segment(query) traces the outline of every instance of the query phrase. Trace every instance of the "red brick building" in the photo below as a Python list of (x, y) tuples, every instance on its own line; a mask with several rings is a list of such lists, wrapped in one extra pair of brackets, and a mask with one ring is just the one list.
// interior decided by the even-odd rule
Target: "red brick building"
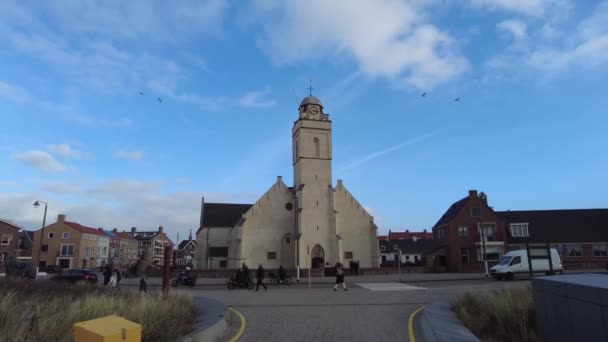
[(605, 269), (608, 265), (608, 209), (535, 210), (517, 211), (495, 211), (488, 204), (487, 197), (482, 193), (478, 194), (476, 190), (470, 190), (468, 196), (454, 203), (450, 207), (433, 227), (434, 248), (432, 253), (426, 255), (427, 265), (432, 266), (436, 271), (459, 272), (484, 272), (484, 260), (488, 261), (489, 268), (498, 262), (503, 254), (511, 250), (525, 249), (527, 244), (548, 244), (559, 251), (565, 269)]
[(408, 229), (403, 232), (393, 232), (389, 229), (388, 235), (378, 235), (377, 238), (379, 241), (388, 240), (411, 240), (415, 238), (418, 239), (433, 239), (433, 234), (424, 229), (423, 232), (410, 232)]
[(32, 251), (31, 236), (27, 235), (28, 233), (26, 229), (9, 220), (0, 219), (0, 273), (4, 273), (4, 263), (9, 256), (15, 256), (21, 259), (31, 259)]

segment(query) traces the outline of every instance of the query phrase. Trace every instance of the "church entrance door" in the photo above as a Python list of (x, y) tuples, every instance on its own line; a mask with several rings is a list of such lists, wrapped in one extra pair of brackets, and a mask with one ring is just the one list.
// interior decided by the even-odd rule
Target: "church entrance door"
[(324, 261), (325, 261), (323, 248), (318, 244), (312, 248), (311, 253), (311, 266), (313, 269), (317, 269), (324, 268)]

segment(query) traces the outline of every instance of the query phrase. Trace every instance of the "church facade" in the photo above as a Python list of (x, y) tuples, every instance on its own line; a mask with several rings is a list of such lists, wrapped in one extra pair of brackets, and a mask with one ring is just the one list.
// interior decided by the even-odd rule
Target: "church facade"
[(299, 116), (292, 129), (292, 159), (294, 174), (294, 183), (291, 187), (285, 184), (280, 176), (261, 198), (253, 204), (205, 203), (204, 198), (201, 211), (201, 225), (197, 233), (196, 267), (202, 269), (237, 268), (243, 263), (255, 268), (260, 264), (269, 269), (275, 269), (281, 265), (288, 269), (321, 269), (334, 266), (338, 261), (346, 265), (352, 260), (358, 260), (361, 268), (379, 267), (379, 251), (377, 237), (377, 228), (372, 217), (345, 187), (342, 180), (338, 180), (336, 186), (332, 186), (332, 123), (329, 119), (329, 114), (324, 113), (321, 101), (312, 95), (303, 99), (299, 107)]

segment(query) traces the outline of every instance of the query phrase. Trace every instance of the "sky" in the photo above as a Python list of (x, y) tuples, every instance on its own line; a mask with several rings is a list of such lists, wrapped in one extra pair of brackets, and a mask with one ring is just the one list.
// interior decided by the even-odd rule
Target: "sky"
[(31, 205), (37, 200), (48, 202), (47, 224), (64, 212), (69, 220), (93, 227), (150, 230), (162, 225), (171, 239), (184, 238), (199, 227), (201, 196), (208, 202), (254, 203), (280, 176), (289, 186), (294, 182), (291, 161), (291, 131), (300, 100), (307, 95), (310, 83), (333, 123), (333, 179), (339, 179), (374, 217), (380, 232), (430, 229), (450, 205), (474, 189), (485, 192), (495, 210), (608, 207), (608, 86), (608, 1), (540, 0), (508, 0), (180, 1), (0, 1), (0, 216), (31, 229), (40, 229), (44, 210)]

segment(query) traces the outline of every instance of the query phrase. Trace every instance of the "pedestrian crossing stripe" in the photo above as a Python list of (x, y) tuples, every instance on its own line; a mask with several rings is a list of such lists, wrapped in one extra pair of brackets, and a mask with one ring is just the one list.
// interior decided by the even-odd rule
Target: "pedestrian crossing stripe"
[(400, 291), (419, 290), (423, 290), (427, 289), (423, 287), (419, 287), (401, 283), (357, 283), (355, 284), (361, 287), (373, 291)]

